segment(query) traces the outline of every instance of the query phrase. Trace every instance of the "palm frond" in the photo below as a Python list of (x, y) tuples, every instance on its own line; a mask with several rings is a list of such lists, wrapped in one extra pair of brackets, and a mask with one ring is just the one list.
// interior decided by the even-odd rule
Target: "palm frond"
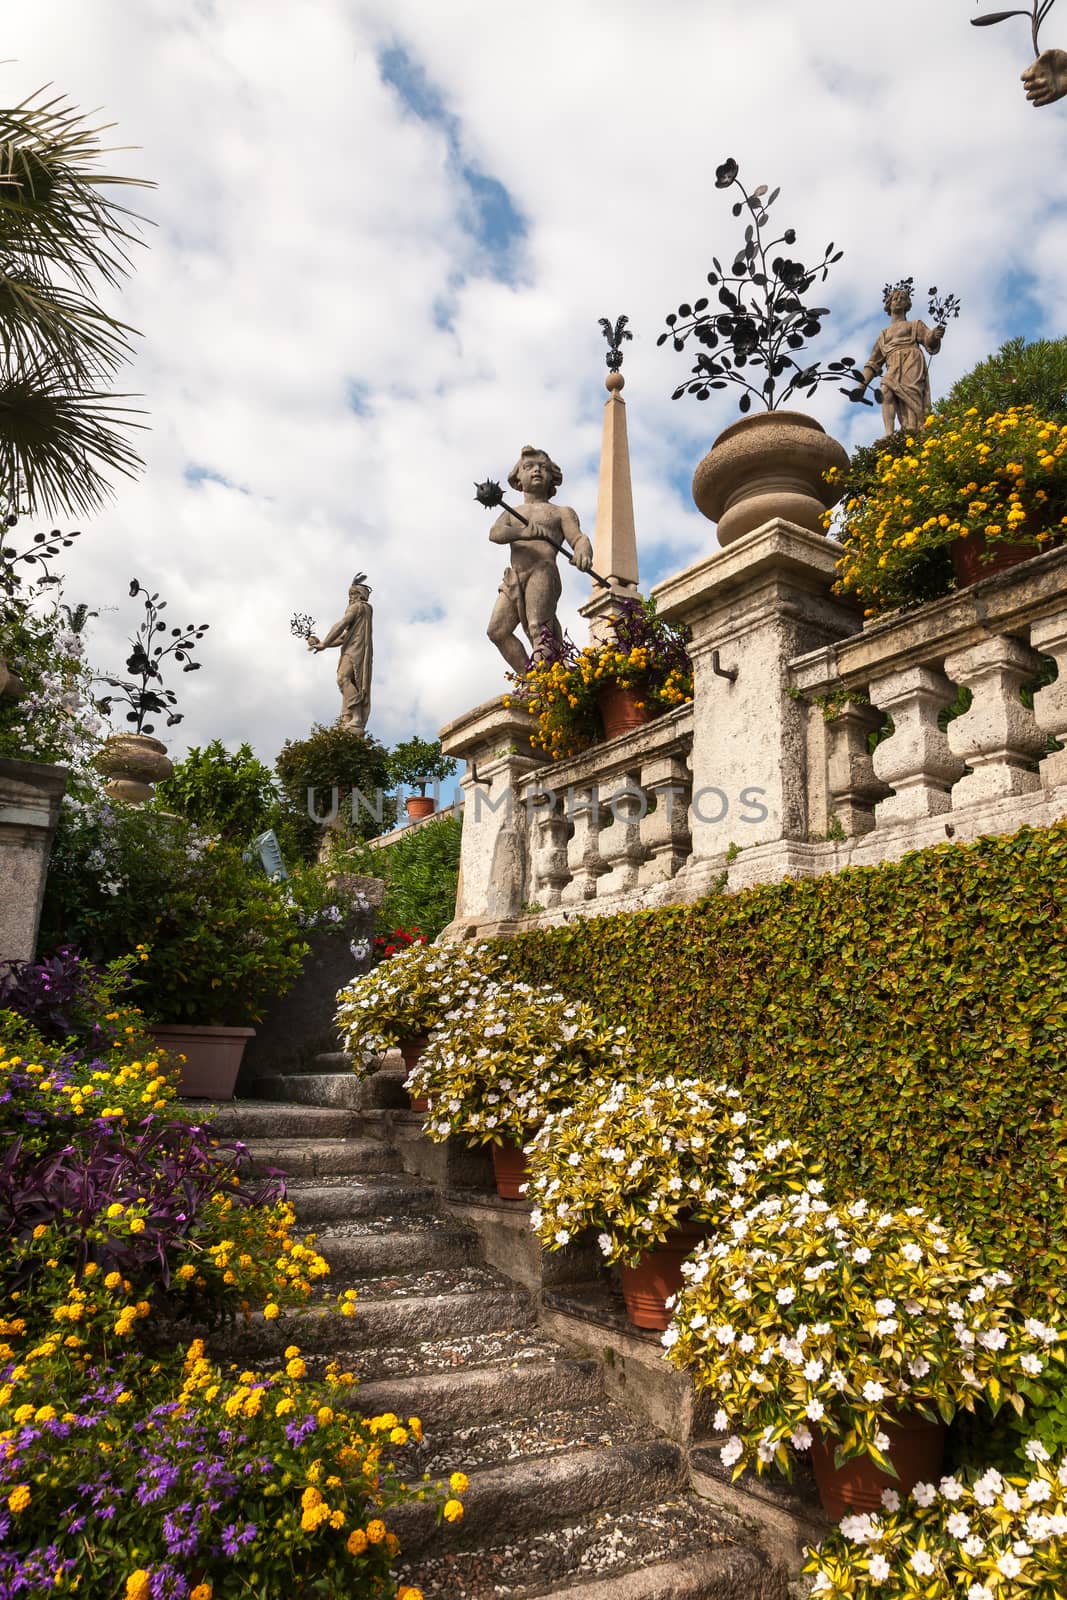
[(12, 270), (0, 261), (0, 354), (7, 369), (31, 363), (42, 356), (65, 365), (72, 381), (87, 382), (90, 388), (113, 373), (133, 354), (131, 339), (137, 331), (115, 318), (74, 289), (50, 283), (27, 268)]
[(100, 143), (109, 125), (92, 126), (90, 118), (61, 97), (42, 88), (11, 110), (0, 110), (0, 252), (34, 261), (43, 277), (57, 269), (69, 274), (82, 288), (92, 292), (97, 274), (113, 286), (130, 271), (129, 247), (140, 242), (138, 227), (145, 219), (122, 204), (110, 192), (116, 188), (153, 187), (145, 180), (126, 178), (96, 170), (101, 157), (115, 153)]
[(133, 420), (144, 412), (123, 402), (136, 397), (70, 389), (65, 368), (43, 358), (30, 367), (0, 372), (0, 486), (12, 502), (31, 505), (36, 511), (60, 514), (88, 514), (98, 509), (113, 493), (107, 472), (134, 478), (144, 463), (126, 436), (126, 430), (145, 426)]

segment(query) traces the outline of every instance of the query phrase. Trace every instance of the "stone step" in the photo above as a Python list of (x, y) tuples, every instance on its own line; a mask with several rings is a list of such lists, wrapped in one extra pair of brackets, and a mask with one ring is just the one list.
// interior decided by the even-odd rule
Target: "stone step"
[(320, 1056), (316, 1061), (316, 1070), (257, 1080), (255, 1087), (256, 1095), (267, 1101), (292, 1103), (329, 1108), (360, 1109), (363, 1084), (345, 1059), (343, 1067), (337, 1070), (319, 1070)]
[[(363, 1381), (353, 1404), (362, 1409), (359, 1396), (370, 1393), (379, 1411), (399, 1409), (386, 1390), (413, 1395), (418, 1384), (429, 1384), (421, 1402), (429, 1409), (440, 1404), (444, 1416), (459, 1415), (446, 1396), (450, 1383), (461, 1396), (465, 1379), (476, 1373), (490, 1372), (513, 1375), (519, 1382), (526, 1368), (543, 1362), (552, 1350), (533, 1326), (486, 1332), (455, 1331), (439, 1338), (392, 1345), (380, 1345), (368, 1350), (344, 1352), (343, 1365)], [(421, 1411), (409, 1408), (407, 1415), (422, 1415)], [(437, 1379), (442, 1380), (440, 1389), (433, 1387)], [(411, 1385), (401, 1392), (400, 1384)]]
[(441, 1534), (440, 1544), (413, 1560), (403, 1551), (398, 1577), (421, 1588), (426, 1600), (534, 1600), (534, 1596), (550, 1600), (788, 1600), (785, 1576), (761, 1552), (752, 1547), (742, 1526), (709, 1511), (696, 1496), (684, 1494), (632, 1508), (599, 1509), (586, 1516), (565, 1519), (523, 1536), (508, 1530), (507, 1538), (472, 1549), (462, 1524)]
[(202, 1107), (200, 1113), (203, 1123), (224, 1138), (238, 1138), (248, 1142), (265, 1139), (290, 1141), (295, 1140), (352, 1137), (362, 1132), (360, 1113), (350, 1108), (250, 1099), (215, 1105), (206, 1114)]
[(436, 1216), (436, 1194), (432, 1187), (409, 1180), (401, 1175), (384, 1174), (369, 1179), (342, 1178), (330, 1183), (303, 1182), (289, 1185), (288, 1198), (293, 1205), (300, 1225), (316, 1225), (359, 1218), (417, 1216)]
[[(434, 1344), (453, 1339), (513, 1332), (533, 1325), (536, 1313), (528, 1294), (500, 1286), (504, 1281), (483, 1269), (467, 1268), (462, 1273), (430, 1272), (410, 1280), (410, 1292), (373, 1298), (367, 1285), (361, 1292), (355, 1317), (344, 1318), (333, 1305), (325, 1302), (269, 1322), (257, 1313), (247, 1322), (217, 1331), (212, 1342), (224, 1357), (232, 1353), (247, 1364), (260, 1356), (275, 1356), (293, 1343), (303, 1352), (335, 1354), (347, 1365), (347, 1352), (359, 1350), (382, 1352), (392, 1348)], [(322, 1293), (334, 1293), (344, 1285), (332, 1279)], [(442, 1283), (452, 1286), (442, 1293)], [(391, 1280), (404, 1285), (406, 1280)]]
[[(565, 1518), (578, 1518), (608, 1509), (639, 1505), (681, 1492), (686, 1481), (686, 1462), (681, 1447), (664, 1440), (654, 1440), (579, 1450), (548, 1457), (533, 1457), (469, 1475), (469, 1487), (464, 1494), (463, 1543), (468, 1546), (498, 1537), (502, 1528), (512, 1537), (542, 1529)], [(389, 1520), (409, 1558), (442, 1544), (433, 1504), (428, 1502), (397, 1506)], [(461, 1458), (451, 1465), (463, 1471)]]
[(597, 1361), (555, 1357), (551, 1345), (542, 1348), (527, 1346), (528, 1357), (507, 1350), (496, 1358), (510, 1363), (504, 1366), (471, 1366), (448, 1363), (444, 1370), (425, 1370), (411, 1376), (374, 1378), (353, 1390), (353, 1405), (366, 1414), (378, 1414), (391, 1410), (404, 1416), (419, 1415), (429, 1435), (465, 1424), (485, 1423), (488, 1419), (522, 1417), (544, 1409), (592, 1407), (602, 1396), (601, 1370)]
[(461, 1426), (433, 1427), (419, 1445), (413, 1441), (395, 1450), (393, 1458), (402, 1475), (409, 1483), (427, 1474), (435, 1480), (450, 1473), (460, 1461), (465, 1472), (472, 1474), (534, 1458), (543, 1460), (590, 1449), (639, 1445), (648, 1438), (648, 1427), (642, 1417), (600, 1394), (589, 1404), (576, 1406), (572, 1404), (553, 1405), (546, 1397), (524, 1415), (480, 1417), (471, 1415)]
[(316, 1248), (330, 1264), (332, 1278), (357, 1287), (361, 1279), (378, 1278), (385, 1270), (406, 1273), (478, 1263), (480, 1256), (480, 1241), (476, 1232), (452, 1224), (442, 1216), (393, 1219), (389, 1228), (362, 1223), (341, 1224), (318, 1230)]
[(253, 1175), (275, 1170), (295, 1179), (323, 1176), (354, 1176), (382, 1172), (401, 1171), (398, 1158), (390, 1146), (372, 1139), (349, 1138), (277, 1139), (256, 1138), (246, 1140)]

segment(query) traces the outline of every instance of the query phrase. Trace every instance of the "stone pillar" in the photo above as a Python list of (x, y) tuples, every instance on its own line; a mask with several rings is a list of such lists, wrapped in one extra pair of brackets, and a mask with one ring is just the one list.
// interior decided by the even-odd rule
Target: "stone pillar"
[(526, 777), (545, 762), (533, 752), (531, 741), (533, 721), (526, 712), (506, 707), (499, 696), (446, 726), (439, 734), (444, 752), (468, 762), (461, 782), (464, 804), (460, 873), (456, 915), (446, 932), (451, 937), (464, 937), (488, 925), (515, 920), (527, 898), (527, 817), (520, 796)]
[(933, 816), (951, 810), (951, 787), (963, 774), (964, 762), (952, 752), (945, 734), (938, 726), (938, 716), (956, 697), (956, 687), (936, 668), (914, 666), (871, 679), (868, 690), (872, 703), (893, 718), (894, 732), (874, 751), (873, 766), (877, 777), (895, 791), (875, 806), (876, 824)]
[(1045, 735), (1053, 737), (1066, 747), (1062, 750), (1047, 755), (1040, 761), (1040, 774), (1045, 787), (1067, 786), (1067, 613), (1061, 613), (1031, 625), (1030, 642), (1033, 649), (1040, 654), (1054, 657), (1058, 668), (1058, 677), (1054, 682), (1037, 691), (1034, 697), (1034, 712), (1037, 724)]
[(847, 701), (826, 721), (829, 743), (828, 770), (829, 809), (847, 837), (859, 837), (875, 828), (875, 803), (888, 795), (887, 787), (876, 776), (869, 746), (870, 735), (882, 725), (884, 717), (876, 708), (861, 702)]
[(1015, 638), (996, 636), (951, 654), (945, 661), (945, 673), (953, 682), (971, 689), (973, 698), (970, 708), (947, 725), (948, 747), (972, 769), (953, 786), (952, 807), (1032, 792), (1042, 786), (1034, 764), (1046, 740), (1031, 710), (1022, 704), (1021, 687), (1036, 676), (1041, 666), (1037, 654)]
[(68, 775), (67, 769), (48, 764), (0, 758), (0, 960), (33, 960), (35, 951), (49, 858)]
[(641, 837), (647, 856), (639, 871), (638, 885), (642, 888), (673, 879), (689, 859), (691, 844), (688, 816), (690, 788), (689, 768), (683, 756), (665, 756), (643, 764), (640, 783), (648, 798), (650, 809), (641, 823)]
[(657, 587), (654, 593), (662, 616), (690, 627), (695, 679), (691, 822), (692, 855), (686, 874), (698, 891), (718, 879), (731, 844), (743, 847), (805, 840), (808, 835), (805, 708), (787, 694), (786, 665), (790, 660), (849, 636), (861, 627), (857, 608), (831, 594), (840, 549), (834, 542), (776, 518)]

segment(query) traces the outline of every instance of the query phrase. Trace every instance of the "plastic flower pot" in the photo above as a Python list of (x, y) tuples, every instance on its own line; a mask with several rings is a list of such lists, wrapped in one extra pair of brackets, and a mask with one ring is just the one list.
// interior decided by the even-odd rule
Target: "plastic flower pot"
[(172, 1056), (184, 1055), (178, 1091), (183, 1098), (203, 1098), (213, 1100), (232, 1100), (246, 1043), (256, 1033), (252, 1027), (215, 1027), (176, 1024), (154, 1026), (149, 1030), (159, 1047)]
[(920, 1482), (937, 1482), (941, 1474), (947, 1430), (943, 1423), (929, 1421), (915, 1414), (906, 1414), (895, 1423), (883, 1425), (891, 1444), (886, 1452), (898, 1475), (896, 1479), (884, 1472), (867, 1456), (856, 1457), (837, 1467), (833, 1464), (837, 1440), (816, 1430), (811, 1449), (811, 1461), (822, 1505), (828, 1516), (837, 1523), (848, 1514), (881, 1511), (883, 1490), (892, 1489), (904, 1497)]
[(629, 1319), (636, 1327), (663, 1332), (669, 1325), (672, 1313), (665, 1302), (680, 1291), (683, 1285), (682, 1264), (708, 1233), (707, 1225), (684, 1220), (669, 1231), (664, 1242), (643, 1254), (636, 1266), (620, 1263), (621, 1285)]
[(612, 739), (646, 724), (652, 719), (652, 713), (647, 704), (644, 693), (632, 688), (607, 683), (598, 690), (597, 701), (603, 722), (606, 739)]
[(1031, 559), (1041, 553), (1041, 547), (1034, 544), (999, 540), (989, 541), (983, 531), (976, 531), (956, 539), (949, 546), (950, 559), (959, 587), (968, 587), (987, 577)]
[(524, 1198), (519, 1188), (528, 1181), (529, 1174), (527, 1158), (521, 1147), (509, 1140), (501, 1144), (492, 1144), (491, 1151), (498, 1196), (505, 1199), (518, 1200)]
[(436, 800), (431, 796), (409, 796), (405, 802), (406, 814), (410, 820), (418, 820), (433, 815), (436, 809)]

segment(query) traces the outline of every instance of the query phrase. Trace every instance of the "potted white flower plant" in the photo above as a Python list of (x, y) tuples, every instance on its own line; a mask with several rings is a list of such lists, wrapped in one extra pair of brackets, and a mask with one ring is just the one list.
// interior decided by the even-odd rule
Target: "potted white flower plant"
[(910, 1600), (920, 1595), (959, 1596), (971, 1600), (1060, 1600), (1067, 1591), (1067, 1456), (1056, 1463), (1039, 1439), (1026, 1442), (1018, 1469), (980, 1468), (916, 1484), (909, 1497), (887, 1489), (879, 1511), (847, 1517), (817, 1550), (810, 1550), (804, 1571), (813, 1579), (811, 1593), (820, 1600)]
[(507, 980), (493, 983), (443, 1019), (407, 1080), (410, 1093), (428, 1098), (427, 1133), (438, 1142), (457, 1135), (474, 1144), (491, 1144), (499, 1194), (505, 1198), (520, 1199), (527, 1179), (527, 1165), (522, 1146), (551, 1113), (576, 1094), (578, 1086), (599, 1074), (606, 1089), (608, 1070), (617, 1071), (627, 1051), (625, 1029), (607, 1026), (583, 1003), (571, 1001), (548, 988)]
[(719, 1396), (718, 1427), (730, 1435), (720, 1454), (736, 1476), (750, 1466), (791, 1471), (794, 1452), (809, 1450), (825, 1509), (838, 1521), (847, 1511), (874, 1511), (886, 1487), (903, 1491), (938, 1474), (946, 1424), (960, 1408), (971, 1411), (984, 1402), (994, 1411), (1007, 1401), (1022, 1412), (1022, 1386), (1043, 1367), (1048, 1347), (1059, 1335), (1021, 1317), (1012, 1300), (1010, 1275), (987, 1269), (965, 1237), (912, 1206), (903, 1212), (874, 1212), (864, 1199), (835, 1208), (823, 1196), (823, 1184), (813, 1179), (800, 1194), (761, 1200), (737, 1220), (731, 1237), (708, 1242), (683, 1268), (687, 1281), (664, 1341), (676, 1365), (691, 1368), (697, 1385)]
[(608, 1262), (618, 1262), (628, 1315), (637, 1327), (662, 1330), (669, 1324), (671, 1299), (682, 1286), (682, 1262), (711, 1231), (728, 1228), (731, 1218), (762, 1194), (802, 1184), (807, 1174), (800, 1152), (789, 1140), (778, 1140), (746, 1112), (737, 1089), (671, 1075), (658, 1079), (631, 1076), (608, 1087), (593, 1083), (577, 1101), (548, 1116), (531, 1143), (531, 1196), (535, 1205), (532, 1222), (549, 1249), (585, 1229), (598, 1229), (600, 1246)]
[(487, 941), (469, 943), (413, 943), (338, 991), (336, 1021), (356, 1073), (362, 1077), (374, 1069), (389, 1048), (399, 1047), (410, 1070), (427, 1046), (429, 1033), (451, 1011), (480, 991), (489, 978), (503, 966), (505, 957)]

